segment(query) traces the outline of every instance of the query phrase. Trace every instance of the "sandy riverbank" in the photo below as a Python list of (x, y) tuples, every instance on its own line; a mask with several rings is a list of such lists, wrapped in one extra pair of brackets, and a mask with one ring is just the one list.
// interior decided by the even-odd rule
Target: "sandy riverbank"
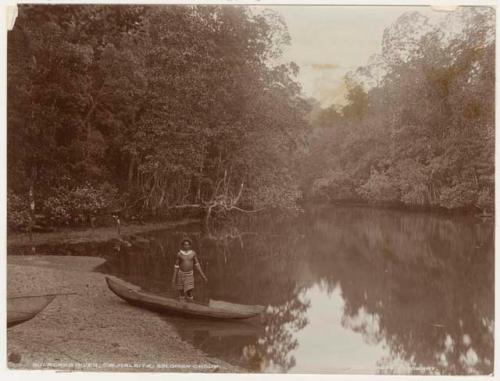
[(40, 369), (138, 371), (213, 372), (238, 372), (242, 369), (210, 357), (180, 339), (173, 326), (156, 314), (130, 305), (116, 297), (107, 289), (103, 274), (90, 272), (105, 260), (94, 257), (48, 256), (8, 256), (8, 296), (75, 292), (76, 295), (59, 296), (44, 310), (33, 319), (7, 330), (7, 347), (10, 360), (7, 365), (12, 369)]

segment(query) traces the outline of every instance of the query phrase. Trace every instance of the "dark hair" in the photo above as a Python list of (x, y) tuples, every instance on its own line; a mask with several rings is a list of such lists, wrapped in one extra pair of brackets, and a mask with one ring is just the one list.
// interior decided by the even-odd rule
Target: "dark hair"
[(186, 242), (190, 244), (192, 247), (192, 241), (190, 239), (186, 238), (181, 241), (181, 246), (183, 246)]

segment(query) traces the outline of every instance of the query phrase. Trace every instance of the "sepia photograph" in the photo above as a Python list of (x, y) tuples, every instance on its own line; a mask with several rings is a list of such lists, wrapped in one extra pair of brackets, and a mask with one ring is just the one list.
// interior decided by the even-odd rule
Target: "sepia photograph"
[(495, 95), (496, 8), (494, 2), (469, 5), (355, 5), (257, 2), (252, 5), (221, 1), (217, 4), (18, 3), (7, 7), (6, 58), (6, 296), (6, 373), (35, 370), (45, 373), (190, 373), (466, 376), (494, 374), (495, 274)]

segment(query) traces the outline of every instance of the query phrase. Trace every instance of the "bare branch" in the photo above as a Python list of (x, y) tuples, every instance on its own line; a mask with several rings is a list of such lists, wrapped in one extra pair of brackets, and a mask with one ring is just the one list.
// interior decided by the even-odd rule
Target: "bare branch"
[(234, 206), (230, 209), (234, 209), (237, 210), (241, 212), (248, 213), (255, 213), (260, 212), (266, 209), (264, 208), (262, 208), (254, 210), (247, 210)]
[(240, 186), (239, 192), (238, 193), (236, 197), (232, 203), (233, 206), (237, 204), (239, 201), (240, 197), (241, 197), (244, 185), (244, 182), (242, 182)]

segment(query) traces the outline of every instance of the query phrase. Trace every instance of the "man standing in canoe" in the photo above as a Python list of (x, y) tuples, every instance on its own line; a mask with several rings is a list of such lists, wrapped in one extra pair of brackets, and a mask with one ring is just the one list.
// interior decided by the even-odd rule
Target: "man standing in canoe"
[(172, 282), (177, 288), (179, 292), (179, 297), (182, 301), (187, 297), (188, 300), (193, 300), (192, 292), (194, 288), (194, 276), (193, 267), (197, 267), (196, 268), (206, 283), (208, 280), (204, 273), (198, 260), (197, 255), (191, 248), (191, 241), (188, 239), (184, 239), (181, 243), (181, 250), (177, 253)]

